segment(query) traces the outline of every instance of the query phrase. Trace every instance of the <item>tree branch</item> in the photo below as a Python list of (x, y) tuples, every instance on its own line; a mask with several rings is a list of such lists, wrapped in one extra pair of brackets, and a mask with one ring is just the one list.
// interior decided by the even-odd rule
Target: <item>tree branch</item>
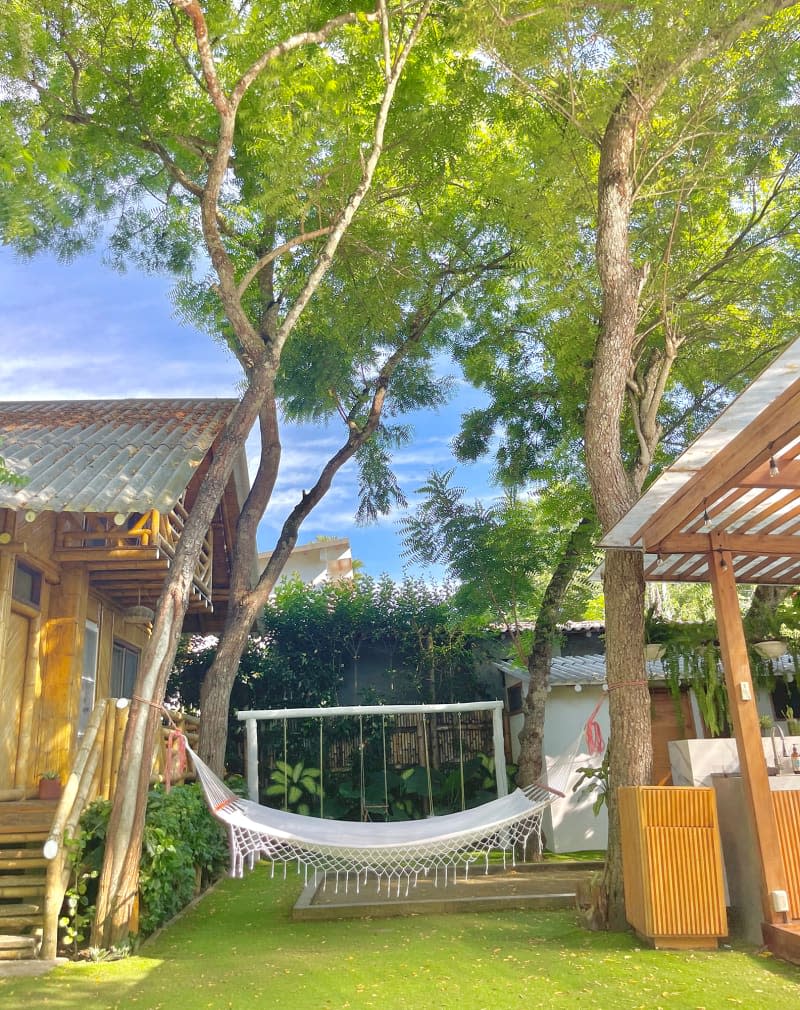
[(273, 353), (279, 355), (284, 343), (300, 315), (328, 271), (337, 248), (370, 187), (382, 151), (385, 131), (389, 111), (399, 79), (408, 57), (417, 39), (430, 10), (433, 0), (424, 0), (407, 39), (400, 49), (393, 65), (392, 72), (386, 84), (374, 125), (372, 147), (363, 167), (361, 181), (334, 223), (326, 243), (303, 288), (280, 326), (275, 338)]
[(197, 0), (169, 0), (174, 6), (185, 13), (192, 23), (194, 30), (196, 44), (206, 88), (221, 118), (226, 117), (231, 111), (231, 104), (225, 95), (219, 80), (213, 55), (210, 44), (206, 20)]
[(257, 261), (246, 273), (237, 287), (237, 294), (241, 298), (257, 275), (267, 266), (279, 257), (297, 246), (330, 233), (331, 225), (322, 228), (300, 234), (291, 239), (262, 256)]

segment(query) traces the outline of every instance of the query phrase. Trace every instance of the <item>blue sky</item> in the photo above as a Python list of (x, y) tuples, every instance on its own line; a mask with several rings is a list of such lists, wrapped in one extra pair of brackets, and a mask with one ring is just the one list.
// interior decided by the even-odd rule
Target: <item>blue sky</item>
[[(236, 395), (240, 372), (234, 358), (207, 336), (185, 327), (172, 313), (168, 280), (133, 272), (118, 275), (95, 257), (85, 257), (65, 265), (48, 256), (22, 261), (0, 246), (0, 400), (169, 396), (204, 397)], [(398, 579), (405, 573), (395, 514), (370, 527), (356, 527), (353, 517), (357, 502), (357, 474), (352, 463), (342, 469), (327, 496), (301, 529), (301, 544), (321, 535), (349, 536), (354, 557), (362, 561), (368, 574), (377, 576), (385, 572)], [(284, 429), (282, 462), (278, 485), (259, 533), (259, 549), (270, 549), (285, 515), (303, 488), (310, 487), (320, 464), (341, 439), (341, 428), (304, 426)], [(442, 411), (409, 417), (416, 431), (413, 443), (396, 453), (396, 473), (409, 500), (430, 471), (455, 465), (449, 448), (462, 411), (481, 402), (480, 393), (458, 381), (451, 403)], [(492, 498), (488, 464), (459, 467), (458, 480), (474, 497)], [(251, 440), (247, 453), (252, 467), (258, 444)]]

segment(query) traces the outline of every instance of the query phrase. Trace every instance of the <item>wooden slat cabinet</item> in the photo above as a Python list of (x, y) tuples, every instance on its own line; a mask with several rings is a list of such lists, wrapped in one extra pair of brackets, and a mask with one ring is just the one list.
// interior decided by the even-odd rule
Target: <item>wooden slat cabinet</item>
[(800, 790), (774, 790), (771, 795), (776, 818), (780, 847), (786, 876), (791, 920), (800, 920)]
[(673, 787), (625, 787), (618, 790), (625, 894), (626, 916), (636, 933), (657, 948), (717, 947), (718, 938), (727, 934), (720, 838), (713, 789)]

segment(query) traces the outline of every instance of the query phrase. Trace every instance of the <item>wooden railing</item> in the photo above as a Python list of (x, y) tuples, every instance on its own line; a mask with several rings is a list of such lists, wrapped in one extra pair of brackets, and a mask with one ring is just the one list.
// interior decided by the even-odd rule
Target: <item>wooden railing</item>
[[(154, 511), (154, 532), (158, 546), (170, 559), (174, 558), (175, 550), (188, 518), (188, 513), (181, 498), (169, 513), (162, 515)], [(212, 585), (213, 542), (210, 529), (206, 534), (193, 577), (196, 589), (210, 602)]]
[[(71, 874), (69, 855), (66, 843), (75, 835), (82, 812), (98, 794), (95, 790), (95, 781), (103, 779), (103, 758), (110, 748), (106, 743), (106, 729), (110, 720), (116, 731), (118, 719), (122, 725), (127, 721), (127, 708), (116, 708), (105, 698), (96, 704), (92, 712), (72, 770), (65, 785), (43, 853), (48, 862), (44, 903), (43, 932), (40, 958), (47, 960), (55, 959), (57, 951), (59, 915)], [(110, 789), (112, 774), (119, 767), (111, 759), (108, 764), (108, 784)], [(114, 740), (118, 736), (120, 750), (124, 724), (118, 734), (114, 732), (110, 744), (113, 757)]]
[[(182, 498), (167, 514), (154, 510), (126, 515), (109, 513), (59, 514), (57, 522), (56, 551), (61, 552), (84, 552), (90, 550), (110, 552), (151, 548), (157, 557), (162, 555), (172, 561), (188, 515)], [(211, 601), (213, 556), (213, 539), (210, 529), (206, 534), (193, 577), (194, 589), (207, 603)]]
[[(96, 799), (112, 800), (116, 787), (129, 708), (128, 699), (102, 699), (96, 703), (89, 720), (71, 772), (64, 787), (43, 852), (48, 861), (44, 905), (41, 959), (54, 959), (57, 951), (59, 917), (71, 874), (68, 843), (76, 834), (81, 815), (88, 805)], [(176, 745), (168, 727), (163, 727), (154, 758), (151, 781), (164, 781), (166, 777), (174, 784), (194, 777), (193, 772), (184, 763), (182, 750)], [(191, 744), (195, 745), (199, 726), (198, 719), (178, 712), (174, 718), (177, 727), (185, 733)]]

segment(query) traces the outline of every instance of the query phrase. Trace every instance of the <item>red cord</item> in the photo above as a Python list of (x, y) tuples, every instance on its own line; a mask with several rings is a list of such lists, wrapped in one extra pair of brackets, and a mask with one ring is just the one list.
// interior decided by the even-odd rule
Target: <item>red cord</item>
[(166, 746), (165, 771), (165, 791), (170, 792), (173, 776), (177, 780), (185, 776), (187, 768), (186, 740), (184, 734), (177, 730), (170, 730), (167, 737)]
[(596, 719), (599, 710), (606, 700), (604, 695), (596, 705), (585, 726), (585, 732), (588, 750), (590, 755), (595, 756), (602, 754), (605, 748), (605, 744), (600, 726)]

